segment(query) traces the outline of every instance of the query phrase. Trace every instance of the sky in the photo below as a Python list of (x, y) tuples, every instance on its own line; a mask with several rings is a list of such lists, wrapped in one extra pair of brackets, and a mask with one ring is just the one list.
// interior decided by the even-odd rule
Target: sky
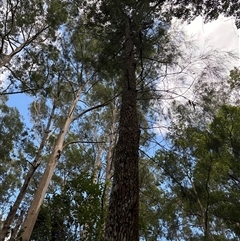
[[(203, 24), (203, 20), (199, 17), (190, 24), (184, 24), (180, 26), (186, 33), (188, 35), (193, 37), (196, 41), (197, 45), (200, 50), (204, 50), (207, 46), (205, 45), (222, 50), (233, 51), (240, 55), (240, 41), (239, 32), (234, 25), (234, 21), (230, 18), (225, 18), (221, 17), (216, 21), (207, 24)], [(30, 124), (29, 119), (28, 107), (32, 99), (23, 94), (19, 95), (10, 95), (8, 102), (9, 106), (17, 107), (18, 108), (26, 123), (28, 125)], [(232, 63), (232, 67), (235, 66), (239, 66), (240, 63), (238, 59), (236, 62)], [(5, 77), (0, 76), (1, 79)]]
[[(221, 15), (218, 20), (205, 24), (203, 23), (203, 19), (200, 17), (197, 18), (190, 24), (185, 23), (180, 25), (179, 20), (175, 21), (172, 28), (173, 34), (177, 32), (176, 36), (178, 36), (178, 32), (182, 31), (185, 33), (184, 37), (174, 37), (179, 39), (180, 48), (185, 54), (184, 59), (179, 59), (178, 64), (182, 67), (171, 71), (174, 73), (181, 70), (180, 74), (167, 77), (162, 86), (160, 81), (160, 86), (166, 90), (171, 90), (178, 94), (191, 99), (191, 92), (193, 88), (189, 87), (198, 82), (204, 68), (205, 66), (209, 74), (212, 67), (216, 67), (221, 69), (223, 80), (229, 75), (229, 71), (235, 67), (233, 66), (239, 67), (240, 63), (240, 40), (239, 36), (240, 30), (237, 29), (232, 18), (225, 18)], [(226, 54), (229, 52), (237, 58), (231, 58)], [(220, 81), (221, 79), (215, 77), (214, 81)], [(177, 95), (172, 95), (173, 97), (181, 99), (183, 97), (177, 97)], [(184, 66), (184, 70), (180, 69)]]
[[(202, 19), (203, 18), (199, 17), (189, 25), (183, 25), (183, 27), (188, 33), (189, 34), (194, 35), (198, 41), (198, 46), (202, 49), (203, 49), (208, 41), (208, 45), (212, 45), (213, 47), (221, 50), (232, 51), (236, 51), (239, 56), (240, 52), (240, 41), (239, 36), (240, 30), (237, 30), (237, 29), (234, 23), (234, 19), (232, 18), (226, 18), (222, 16), (220, 16), (218, 20), (210, 22), (211, 23), (204, 24)], [(239, 66), (239, 61), (238, 64)]]
[[(190, 24), (184, 24), (178, 25), (188, 36), (193, 38), (196, 42), (198, 48), (203, 51), (206, 47), (206, 46), (218, 49), (220, 50), (233, 51), (236, 53), (240, 54), (240, 40), (239, 35), (240, 31), (236, 29), (233, 18), (225, 18), (220, 16), (219, 19), (210, 23), (204, 24), (201, 16), (196, 19)], [(25, 120), (27, 122), (29, 118), (28, 109), (29, 104), (31, 100), (30, 98), (22, 94), (20, 95), (10, 95), (8, 103), (10, 106), (14, 106), (19, 109)], [(239, 66), (239, 60), (235, 61), (237, 62), (232, 63), (232, 67), (235, 66)]]
[[(184, 23), (183, 25), (178, 19), (174, 21), (172, 29), (173, 33), (183, 31), (186, 35), (182, 43), (187, 40), (193, 41), (196, 48), (188, 49), (184, 46), (183, 49), (188, 52), (187, 56), (191, 56), (191, 52), (196, 52), (192, 54), (198, 59), (199, 54), (206, 52), (206, 53), (210, 50), (218, 50), (219, 52), (230, 51), (240, 57), (240, 45), (239, 30), (236, 29), (233, 19), (220, 16), (218, 20), (205, 24), (203, 23), (203, 19), (200, 17), (196, 18), (191, 24)], [(201, 73), (202, 69), (193, 61), (189, 69), (183, 71), (183, 73), (179, 75), (171, 75), (159, 82), (158, 89), (162, 90), (163, 95), (165, 99), (159, 106), (163, 114), (159, 116), (159, 120), (154, 126), (157, 133), (157, 141), (163, 145), (166, 146), (164, 139), (165, 136), (168, 131), (169, 123), (170, 125), (169, 119), (165, 119), (164, 116), (168, 116), (170, 106), (171, 106), (173, 98), (178, 101), (180, 101), (184, 104), (188, 102), (188, 100), (195, 102), (194, 92), (192, 86), (198, 81), (198, 77)], [(239, 67), (239, 58), (237, 58), (228, 63), (226, 75), (228, 75), (230, 70), (235, 66)], [(153, 153), (160, 147), (153, 145), (150, 152)], [(172, 94), (165, 91), (172, 90)], [(196, 71), (195, 75), (192, 75), (193, 71)], [(184, 63), (180, 63), (180, 65), (187, 65)], [(218, 65), (218, 61), (213, 63)], [(217, 55), (217, 59), (219, 59), (219, 55)], [(176, 72), (175, 68), (172, 72)], [(220, 62), (225, 63), (220, 60)]]
[(33, 99), (24, 94), (15, 94), (17, 95), (13, 95), (9, 96), (8, 105), (12, 107), (16, 107), (19, 111), (21, 115), (23, 118), (24, 123), (28, 126), (32, 125), (31, 124), (29, 120), (30, 116), (28, 109), (28, 108), (30, 104), (33, 100)]

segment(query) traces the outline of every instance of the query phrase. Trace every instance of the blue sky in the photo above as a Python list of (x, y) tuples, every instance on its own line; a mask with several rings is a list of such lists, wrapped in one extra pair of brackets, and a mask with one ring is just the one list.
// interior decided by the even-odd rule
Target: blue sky
[[(189, 36), (193, 36), (193, 39), (195, 39), (198, 47), (203, 50), (206, 46), (206, 44), (215, 48), (222, 50), (234, 51), (235, 53), (239, 53), (240, 57), (240, 40), (239, 35), (240, 31), (235, 28), (234, 19), (221, 17), (216, 21), (206, 24), (205, 25), (200, 17), (199, 17), (190, 24), (181, 24), (180, 26)], [(8, 102), (9, 106), (16, 107), (24, 118), (25, 123), (28, 125), (30, 124), (28, 107), (30, 103), (33, 99), (24, 94), (18, 94), (16, 95), (10, 95)], [(235, 66), (239, 66), (240, 61), (239, 60), (232, 64)], [(4, 79), (5, 76), (1, 75), (1, 79)]]
[[(204, 49), (206, 42), (216, 48), (224, 50), (229, 50), (234, 51), (240, 53), (240, 43), (239, 32), (236, 28), (232, 19), (220, 17), (220, 19), (211, 23), (203, 24), (202, 19), (198, 18), (193, 22), (189, 25), (182, 25), (182, 27), (189, 35), (193, 35), (197, 41), (198, 45), (200, 49)], [(25, 125), (30, 126), (31, 125), (30, 121), (30, 117), (28, 109), (29, 105), (33, 100), (33, 99), (24, 94), (18, 94), (16, 95), (10, 95), (9, 98), (8, 105), (12, 107), (16, 107), (19, 111), (21, 115), (24, 119)], [(239, 66), (239, 59), (237, 63), (233, 63), (233, 66)], [(4, 79), (4, 75), (0, 75), (0, 79)], [(160, 239), (163, 241), (166, 239)]]
[(15, 95), (10, 95), (9, 98), (8, 102), (7, 102), (10, 107), (16, 107), (19, 111), (21, 115), (23, 118), (24, 122), (27, 126), (31, 125), (30, 121), (30, 117), (28, 109), (29, 105), (33, 100), (32, 98), (31, 98), (25, 94), (17, 94)]

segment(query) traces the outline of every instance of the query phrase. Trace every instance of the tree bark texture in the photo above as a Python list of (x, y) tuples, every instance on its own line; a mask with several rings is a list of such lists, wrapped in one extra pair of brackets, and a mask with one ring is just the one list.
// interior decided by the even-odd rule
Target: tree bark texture
[(134, 36), (131, 30), (131, 24), (130, 19), (127, 20), (125, 31), (125, 47), (124, 45), (125, 53), (125, 72), (123, 82), (122, 103), (120, 112), (119, 135), (114, 157), (114, 173), (112, 190), (110, 196), (108, 217), (107, 217), (105, 233), (105, 241), (138, 241), (139, 239), (138, 223), (139, 203), (139, 188), (138, 165), (138, 159), (139, 139), (140, 133), (139, 128), (137, 108), (137, 102), (136, 79), (135, 75), (136, 67), (136, 62), (134, 54)]

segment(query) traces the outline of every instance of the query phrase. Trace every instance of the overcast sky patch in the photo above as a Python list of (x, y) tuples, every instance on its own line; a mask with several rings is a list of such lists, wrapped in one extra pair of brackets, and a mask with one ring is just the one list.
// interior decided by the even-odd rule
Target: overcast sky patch
[[(233, 51), (240, 56), (240, 40), (239, 36), (240, 30), (237, 30), (233, 18), (227, 18), (220, 16), (218, 20), (205, 24), (204, 25), (203, 20), (200, 16), (194, 21), (190, 24), (183, 24), (182, 27), (185, 32), (189, 35), (195, 36), (199, 47), (202, 51), (207, 46), (211, 46), (216, 49), (224, 51)], [(239, 60), (232, 64), (239, 66)]]

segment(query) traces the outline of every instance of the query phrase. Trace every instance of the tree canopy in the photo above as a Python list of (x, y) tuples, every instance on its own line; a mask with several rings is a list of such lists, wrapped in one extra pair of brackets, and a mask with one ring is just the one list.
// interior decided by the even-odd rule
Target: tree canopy
[[(8, 0), (2, 2), (0, 32), (0, 66), (3, 79), (0, 89), (0, 179), (0, 210), (1, 224), (0, 241), (4, 241), (10, 232), (12, 240), (120, 240), (191, 240), (239, 240), (238, 206), (239, 198), (239, 109), (236, 94), (239, 90), (239, 70), (236, 66), (227, 77), (224, 61), (229, 61), (231, 55), (212, 52), (197, 57), (199, 71), (190, 87), (196, 96), (183, 95), (181, 103), (173, 99), (166, 113), (162, 109), (168, 97), (177, 91), (170, 89), (161, 90), (160, 84), (173, 75), (187, 82), (189, 65), (197, 68), (190, 57), (192, 49), (180, 49), (181, 33), (175, 36), (170, 27), (174, 18), (189, 22), (201, 15), (206, 23), (216, 19), (221, 15), (235, 17), (236, 27), (240, 27), (239, 11), (240, 5), (238, 1), (164, 1), (150, 0), (146, 1), (132, 0), (116, 1), (112, 0), (94, 1), (53, 0), (41, 1)], [(26, 124), (20, 115), (22, 111), (8, 106), (8, 99), (14, 94), (19, 96), (19, 100), (27, 95), (31, 99)], [(169, 130), (162, 137), (156, 129), (164, 118)]]

